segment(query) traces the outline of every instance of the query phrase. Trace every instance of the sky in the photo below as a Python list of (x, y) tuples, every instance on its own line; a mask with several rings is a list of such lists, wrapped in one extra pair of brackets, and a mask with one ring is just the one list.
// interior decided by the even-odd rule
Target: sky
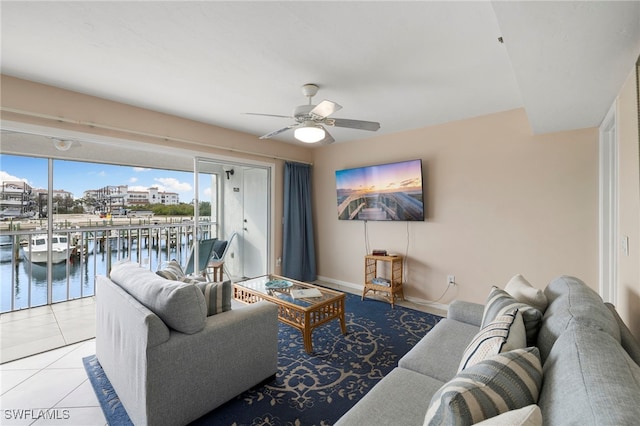
[[(190, 203), (194, 197), (193, 173), (176, 171), (81, 162), (61, 160), (54, 160), (54, 189), (67, 191), (72, 193), (76, 199), (82, 197), (85, 190), (101, 188), (107, 186), (128, 185), (129, 190), (139, 190), (146, 191), (150, 187), (157, 187), (160, 191), (178, 193), (180, 202)], [(24, 181), (32, 187), (46, 189), (48, 185), (48, 159), (8, 155), (0, 154), (0, 181)]]
[(372, 191), (390, 189), (402, 189), (408, 187), (412, 188), (421, 185), (421, 160), (411, 160), (411, 161), (379, 165), (359, 168), (336, 171), (336, 182), (338, 190), (368, 190)]

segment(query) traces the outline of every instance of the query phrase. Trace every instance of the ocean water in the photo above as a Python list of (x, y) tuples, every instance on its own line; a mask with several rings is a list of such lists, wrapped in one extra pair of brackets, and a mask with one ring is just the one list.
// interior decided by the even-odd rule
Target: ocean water
[[(126, 241), (121, 241), (121, 247), (115, 240), (110, 243), (110, 248), (88, 242), (85, 256), (72, 256), (68, 261), (53, 265), (52, 272), (52, 303), (60, 302), (95, 295), (95, 275), (106, 275), (109, 266), (124, 259), (138, 262), (154, 271), (166, 261), (175, 259), (185, 266), (188, 253), (188, 245), (184, 241), (178, 246), (166, 246), (162, 241), (160, 245), (148, 245), (144, 241), (139, 248), (135, 240), (129, 248)], [(28, 262), (24, 257), (23, 249), (20, 248), (19, 259), (12, 263), (12, 246), (0, 246), (0, 313), (37, 306), (47, 305), (47, 265)]]

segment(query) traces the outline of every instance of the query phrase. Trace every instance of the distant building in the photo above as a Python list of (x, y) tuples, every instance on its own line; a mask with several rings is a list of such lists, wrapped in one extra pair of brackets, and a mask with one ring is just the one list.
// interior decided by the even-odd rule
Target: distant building
[(35, 208), (33, 188), (25, 182), (21, 181), (2, 181), (0, 188), (0, 218), (21, 217), (29, 217), (35, 214), (34, 210)]
[(140, 205), (146, 205), (150, 203), (150, 196), (149, 191), (128, 191), (127, 196), (127, 205), (131, 206)]
[(179, 204), (179, 197), (178, 193), (159, 191), (157, 187), (150, 187), (147, 191), (133, 190), (129, 190), (127, 185), (121, 185), (117, 186), (108, 186), (95, 190), (88, 190), (84, 192), (84, 197), (93, 198), (96, 202), (97, 211), (111, 211), (121, 208), (151, 204), (176, 205)]
[[(63, 198), (69, 198), (73, 200), (74, 196), (71, 192), (63, 190), (55, 190), (54, 188), (53, 193), (53, 197), (60, 196)], [(41, 193), (42, 194), (46, 195), (49, 192), (45, 189), (34, 189), (33, 192), (34, 193), (36, 197), (39, 197)]]
[(155, 187), (151, 187), (149, 190), (149, 198), (154, 201), (150, 201), (151, 204), (157, 203), (165, 205), (175, 205), (179, 204), (179, 196), (177, 193), (167, 192), (161, 192)]

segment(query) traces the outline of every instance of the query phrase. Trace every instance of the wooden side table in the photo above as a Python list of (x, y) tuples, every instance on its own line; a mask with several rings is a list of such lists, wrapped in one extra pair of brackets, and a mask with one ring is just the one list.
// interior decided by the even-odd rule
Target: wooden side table
[(211, 270), (212, 274), (211, 281), (216, 282), (223, 281), (224, 277), (223, 278), (224, 272), (224, 262), (222, 261), (212, 261), (207, 264), (207, 271)]
[[(363, 301), (368, 291), (387, 293), (386, 299), (390, 302), (393, 309), (396, 297), (401, 297), (404, 301), (403, 284), (403, 256), (389, 256), (365, 255), (365, 282), (362, 297)], [(380, 277), (378, 274), (378, 262), (385, 262), (389, 263), (389, 268), (390, 277)], [(388, 285), (374, 282), (376, 278), (386, 278), (388, 281)]]

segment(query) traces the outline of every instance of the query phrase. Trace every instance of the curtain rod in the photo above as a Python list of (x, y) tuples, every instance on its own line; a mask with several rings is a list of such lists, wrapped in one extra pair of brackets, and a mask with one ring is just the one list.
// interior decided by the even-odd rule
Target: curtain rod
[(152, 133), (138, 131), (92, 122), (71, 119), (45, 114), (37, 113), (4, 107), (0, 107), (0, 111), (31, 117), (89, 127), (119, 132), (132, 135), (149, 137), (168, 142), (178, 142), (185, 143), (237, 153), (257, 156), (266, 158), (312, 165), (313, 163), (285, 157), (254, 152), (205, 143), (176, 137), (164, 136)]

